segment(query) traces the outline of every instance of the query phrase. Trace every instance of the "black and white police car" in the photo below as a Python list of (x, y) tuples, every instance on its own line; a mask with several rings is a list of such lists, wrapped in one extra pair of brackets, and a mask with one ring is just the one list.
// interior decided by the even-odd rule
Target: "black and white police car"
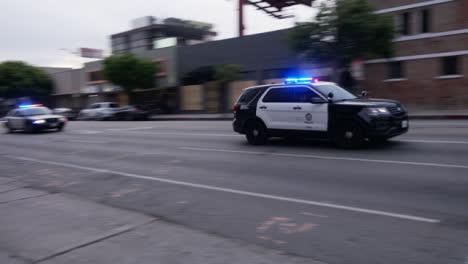
[(332, 82), (323, 82), (310, 78), (300, 78), (298, 79), (286, 79), (286, 83), (278, 84), (264, 85), (246, 88), (238, 99), (233, 108), (234, 112), (233, 130), (245, 135), (250, 144), (258, 145), (265, 144), (269, 137), (317, 137), (329, 139), (339, 147), (348, 148), (360, 147), (366, 140), (375, 141), (384, 141), (390, 138), (407, 132), (409, 124), (407, 111), (399, 102), (391, 100), (375, 99), (367, 99), (362, 96), (358, 97)]
[(60, 131), (63, 129), (67, 121), (66, 117), (60, 115), (56, 115), (48, 108), (41, 105), (22, 105), (18, 108), (10, 111), (5, 118), (5, 125), (9, 132), (13, 132), (19, 130), (25, 131), (31, 133), (42, 130), (53, 129)]

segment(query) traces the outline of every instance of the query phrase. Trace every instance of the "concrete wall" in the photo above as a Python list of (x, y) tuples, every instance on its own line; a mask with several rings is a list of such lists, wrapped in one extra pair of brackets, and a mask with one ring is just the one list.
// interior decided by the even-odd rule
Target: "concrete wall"
[(300, 65), (300, 61), (296, 55), (290, 49), (287, 42), (287, 30), (282, 30), (271, 32), (245, 36), (241, 38), (235, 38), (208, 42), (195, 45), (178, 47), (179, 69), (180, 78), (182, 78), (188, 73), (202, 67), (226, 64), (236, 64), (241, 65), (244, 71), (254, 71), (258, 73), (255, 79), (261, 82), (263, 70), (270, 69), (275, 69), (296, 68)]
[(73, 94), (80, 93), (81, 88), (86, 85), (86, 75), (83, 69), (73, 69), (75, 70), (70, 70), (58, 72), (50, 74), (54, 84), (54, 94)]
[(164, 75), (160, 75), (156, 76), (155, 81), (155, 88), (162, 87), (174, 87), (179, 85), (178, 78), (177, 51), (177, 47), (169, 47), (167, 48), (156, 49), (150, 50), (144, 50), (132, 52), (138, 56), (148, 58), (154, 61), (157, 60), (163, 60), (163, 66), (165, 73)]

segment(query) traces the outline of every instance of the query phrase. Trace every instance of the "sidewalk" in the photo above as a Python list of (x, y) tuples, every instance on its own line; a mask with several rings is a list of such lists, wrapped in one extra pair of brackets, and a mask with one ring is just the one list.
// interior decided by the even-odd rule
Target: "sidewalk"
[(53, 194), (37, 190), (25, 188), (23, 184), (0, 177), (0, 263), (11, 264), (39, 263), (52, 264), (65, 263), (69, 264), (82, 263), (118, 264), (123, 263), (133, 264), (174, 263), (206, 264), (215, 263), (303, 263), (320, 264), (304, 258), (290, 256), (278, 251), (266, 249), (258, 246), (220, 237), (162, 221), (154, 217), (111, 207), (70, 195), (57, 193)]
[[(468, 119), (468, 110), (458, 110), (448, 111), (442, 110), (444, 111), (409, 111), (409, 118), (413, 120), (434, 119)], [(183, 114), (161, 115), (154, 115), (149, 118), (152, 120), (158, 121), (185, 120), (233, 120), (233, 113), (223, 113), (221, 114)]]

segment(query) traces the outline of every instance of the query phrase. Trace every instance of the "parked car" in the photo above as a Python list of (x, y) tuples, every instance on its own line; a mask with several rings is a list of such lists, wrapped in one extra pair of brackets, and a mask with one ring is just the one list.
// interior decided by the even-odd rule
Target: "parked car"
[(75, 120), (78, 116), (78, 112), (74, 110), (67, 108), (57, 108), (53, 109), (53, 111), (54, 115), (55, 114), (64, 116), (68, 118), (68, 120)]
[(90, 105), (85, 109), (81, 110), (78, 116), (79, 119), (84, 120), (88, 120), (92, 119), (99, 120), (109, 120), (114, 118), (115, 113), (119, 108), (117, 103), (109, 102), (102, 102), (100, 103), (95, 103)]
[(144, 120), (148, 119), (149, 113), (150, 112), (141, 109), (141, 108), (134, 106), (123, 106), (125, 107), (118, 108), (114, 113), (114, 118), (118, 120)]
[(46, 107), (42, 107), (41, 105), (23, 105), (19, 107), (21, 108), (14, 109), (9, 112), (5, 118), (6, 120), (5, 125), (9, 132), (13, 132), (17, 130), (25, 131), (31, 133), (42, 130), (55, 129), (61, 132), (67, 122), (67, 118), (61, 115), (54, 115), (50, 109)]

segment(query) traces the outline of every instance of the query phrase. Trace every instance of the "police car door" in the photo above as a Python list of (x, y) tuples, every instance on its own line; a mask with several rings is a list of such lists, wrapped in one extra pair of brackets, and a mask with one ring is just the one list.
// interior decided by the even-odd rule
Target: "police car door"
[(294, 88), (294, 104), (293, 108), (295, 120), (296, 124), (295, 129), (299, 130), (320, 131), (327, 131), (328, 127), (328, 101), (310, 88), (306, 86), (299, 86)]
[(273, 87), (268, 89), (260, 99), (257, 105), (256, 116), (262, 119), (268, 129), (294, 129), (295, 125), (293, 121), (294, 119), (293, 107), (292, 103), (293, 89), (292, 87)]
[(22, 109), (18, 109), (20, 110), (15, 110), (9, 118), (8, 120), (9, 122), (9, 126), (10, 124), (13, 129), (21, 129), (24, 127), (22, 126), (24, 118), (23, 116), (24, 114)]

